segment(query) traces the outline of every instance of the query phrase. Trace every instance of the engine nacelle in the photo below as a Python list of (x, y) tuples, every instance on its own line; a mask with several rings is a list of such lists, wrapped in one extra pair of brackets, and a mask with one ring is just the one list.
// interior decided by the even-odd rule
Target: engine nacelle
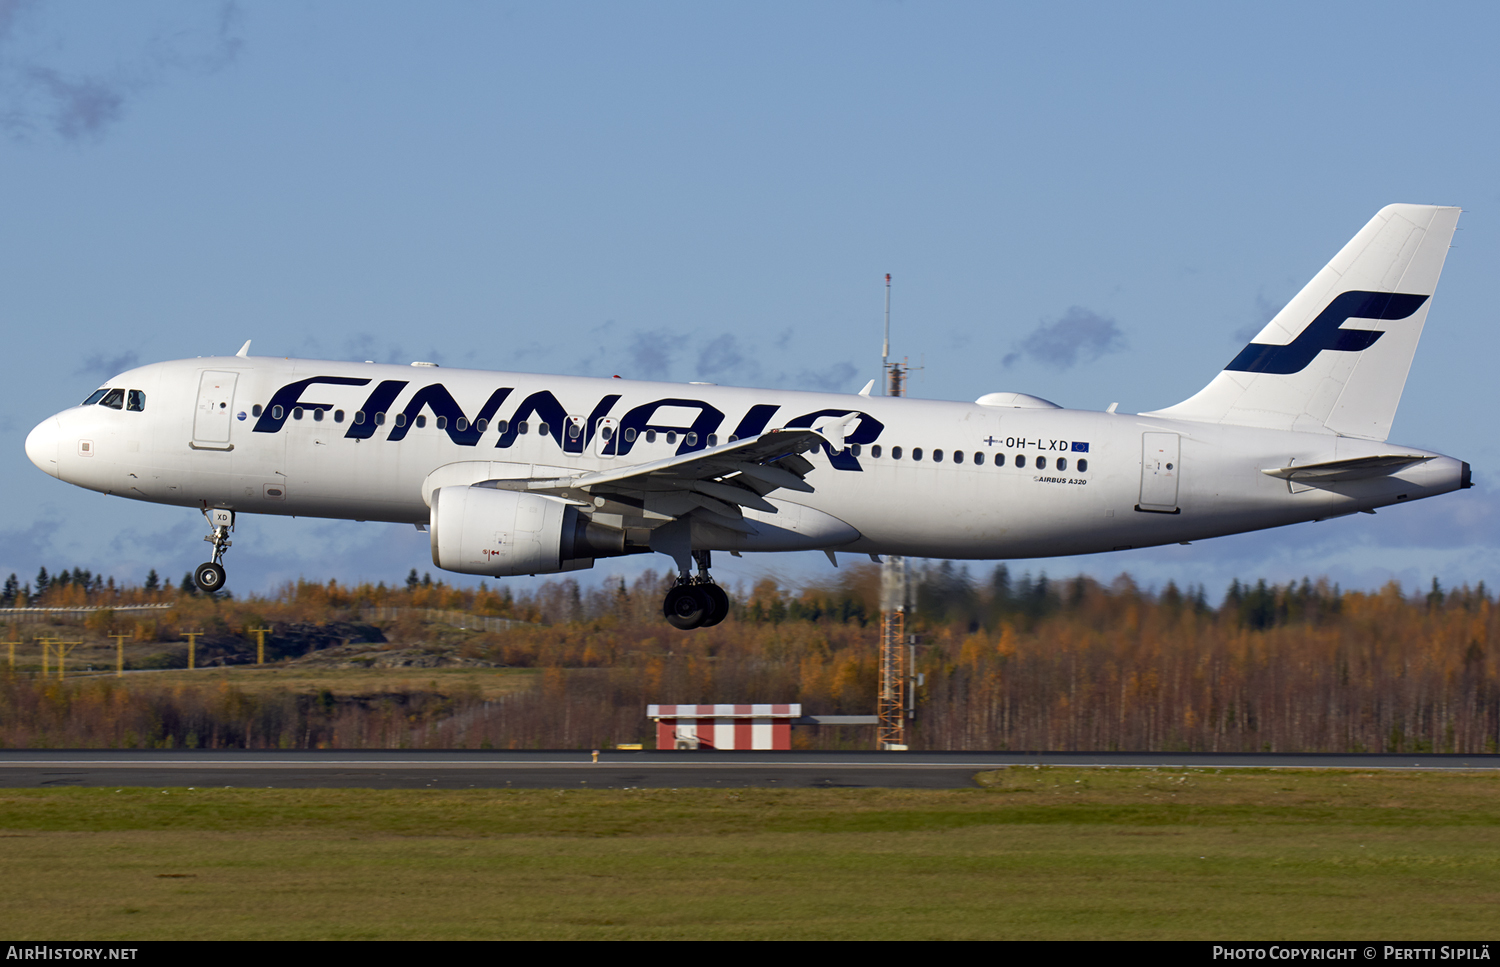
[(541, 495), (479, 486), (449, 486), (431, 492), (429, 525), (432, 560), (437, 567), (454, 572), (495, 576), (529, 575), (593, 567), (593, 559), (648, 550), (646, 537), (637, 542), (628, 541), (626, 531), (595, 523), (564, 500)]

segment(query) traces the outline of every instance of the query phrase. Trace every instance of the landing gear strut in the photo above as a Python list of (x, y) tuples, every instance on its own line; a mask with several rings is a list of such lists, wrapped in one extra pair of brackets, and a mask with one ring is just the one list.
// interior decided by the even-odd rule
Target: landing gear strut
[(711, 566), (711, 556), (708, 550), (692, 551), (699, 572), (695, 578), (685, 570), (680, 573), (677, 584), (668, 591), (664, 601), (663, 614), (673, 627), (684, 630), (717, 625), (728, 615), (729, 603), (727, 594), (716, 584), (708, 573)]
[(193, 573), (194, 582), (199, 589), (206, 593), (213, 593), (223, 589), (226, 579), (225, 570), (220, 562), (224, 554), (232, 543), (229, 539), (229, 534), (234, 522), (234, 512), (230, 510), (204, 508), (203, 513), (213, 531), (203, 539), (210, 542), (213, 548), (211, 560), (198, 566)]

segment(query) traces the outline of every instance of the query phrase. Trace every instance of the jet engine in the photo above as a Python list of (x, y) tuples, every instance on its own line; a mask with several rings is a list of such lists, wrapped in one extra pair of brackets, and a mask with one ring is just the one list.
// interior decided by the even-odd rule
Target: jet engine
[(575, 505), (554, 497), (479, 486), (449, 486), (431, 493), (429, 526), (432, 558), (437, 567), (454, 572), (495, 576), (527, 575), (590, 568), (594, 559), (648, 551), (648, 532), (632, 535), (624, 529), (603, 525), (580, 513)]

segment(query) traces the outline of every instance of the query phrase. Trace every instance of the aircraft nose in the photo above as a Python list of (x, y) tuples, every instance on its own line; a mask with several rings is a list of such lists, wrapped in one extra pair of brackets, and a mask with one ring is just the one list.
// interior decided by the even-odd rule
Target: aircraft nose
[(61, 429), (60, 424), (56, 417), (51, 417), (36, 426), (28, 435), (25, 446), (28, 458), (42, 470), (55, 477), (59, 476), (58, 452)]

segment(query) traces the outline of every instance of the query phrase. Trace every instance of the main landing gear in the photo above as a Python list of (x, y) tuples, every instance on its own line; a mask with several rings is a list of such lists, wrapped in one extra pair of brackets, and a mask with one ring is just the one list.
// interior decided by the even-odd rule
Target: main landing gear
[(685, 569), (680, 575), (677, 584), (667, 592), (663, 606), (663, 612), (669, 624), (681, 630), (715, 626), (728, 616), (729, 602), (727, 594), (714, 582), (708, 572), (711, 565), (710, 551), (705, 550), (693, 551), (693, 557), (699, 567), (697, 577), (691, 577)]
[(230, 510), (204, 508), (203, 513), (213, 531), (203, 539), (210, 542), (213, 548), (211, 560), (198, 566), (193, 573), (194, 582), (199, 589), (206, 593), (213, 593), (223, 589), (226, 579), (225, 570), (220, 562), (224, 554), (232, 543), (228, 538), (234, 523), (234, 512)]

